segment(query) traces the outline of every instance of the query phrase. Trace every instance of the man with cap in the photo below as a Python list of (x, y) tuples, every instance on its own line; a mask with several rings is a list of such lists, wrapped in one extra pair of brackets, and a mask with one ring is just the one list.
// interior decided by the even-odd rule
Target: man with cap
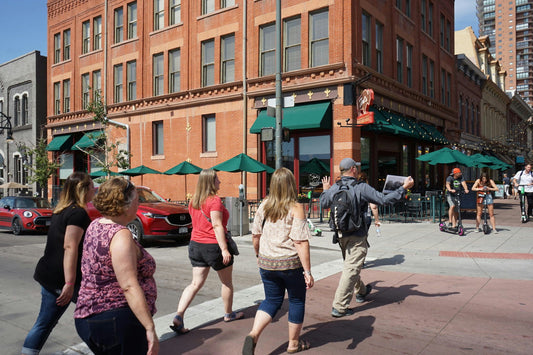
[[(364, 302), (365, 298), (371, 291), (371, 285), (366, 285), (361, 281), (360, 274), (367, 252), (367, 226), (362, 225), (359, 229), (350, 233), (338, 232), (338, 241), (344, 260), (342, 274), (335, 295), (331, 315), (336, 318), (354, 314), (355, 310), (349, 307), (355, 291), (357, 303)], [(364, 213), (367, 209), (369, 203), (373, 203), (378, 205), (391, 204), (400, 200), (405, 194), (406, 190), (414, 185), (413, 179), (409, 176), (398, 189), (391, 193), (385, 195), (377, 191), (366, 183), (362, 182), (354, 185), (355, 194), (359, 199), (359, 212)], [(344, 158), (339, 165), (341, 176), (340, 180), (332, 186), (329, 177), (322, 178), (323, 191), (320, 197), (321, 208), (330, 208), (335, 194), (339, 189), (341, 185), (350, 185), (356, 180), (359, 174), (358, 169), (359, 164), (350, 158)], [(363, 216), (361, 217), (362, 223), (365, 224)]]
[(466, 182), (463, 177), (460, 168), (454, 168), (451, 174), (447, 177), (446, 182), (447, 197), (447, 201), (449, 205), (449, 221), (452, 228), (457, 228), (458, 212), (455, 207), (454, 198), (461, 190), (464, 190), (465, 194), (468, 194), (469, 192)]

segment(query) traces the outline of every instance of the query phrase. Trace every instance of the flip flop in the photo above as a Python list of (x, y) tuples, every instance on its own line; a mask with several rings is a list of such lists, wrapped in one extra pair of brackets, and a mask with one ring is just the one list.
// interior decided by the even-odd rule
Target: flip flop
[(256, 344), (254, 339), (251, 335), (247, 335), (249, 336), (246, 336), (243, 347), (242, 352), (243, 355), (254, 355)]
[[(178, 315), (176, 315), (173, 320), (173, 324), (169, 326), (175, 333), (179, 335), (188, 333), (190, 330), (184, 328), (184, 322), (182, 317)], [(180, 322), (179, 323), (179, 324), (176, 323)]]
[(242, 312), (232, 312), (230, 313), (226, 313), (224, 316), (224, 322), (229, 322), (240, 319), (244, 318), (244, 313)]
[(298, 347), (294, 349), (287, 349), (287, 353), (291, 354), (307, 350), (311, 347), (309, 342), (301, 340), (299, 340)]

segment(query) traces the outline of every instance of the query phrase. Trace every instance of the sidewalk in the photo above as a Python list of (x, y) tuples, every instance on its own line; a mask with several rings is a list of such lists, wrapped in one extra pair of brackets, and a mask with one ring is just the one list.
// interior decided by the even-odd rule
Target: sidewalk
[[(308, 340), (312, 347), (304, 354), (344, 353), (355, 352), (372, 354), (530, 354), (533, 341), (533, 222), (522, 224), (519, 220), (519, 206), (517, 200), (496, 200), (496, 223), (500, 233), (486, 235), (474, 232), (474, 220), (467, 216), (464, 222), (466, 233), (463, 237), (438, 231), (438, 223), (388, 223), (381, 226), (382, 237), (376, 238), (373, 226), (370, 231), (369, 241), (371, 245), (362, 276), (365, 282), (372, 284), (373, 290), (366, 303), (358, 304), (353, 300), (351, 306), (357, 308), (357, 314), (339, 319), (331, 317), (331, 303), (339, 280), (342, 263), (339, 252), (337, 259), (312, 267), (316, 283), (308, 293), (302, 338)], [(168, 327), (173, 315), (162, 315), (156, 318), (157, 333), (161, 336), (160, 354), (240, 354), (244, 338), (251, 328), (257, 306), (264, 296), (262, 284), (235, 293), (234, 308), (244, 310), (246, 319), (224, 324), (219, 314), (223, 304), (219, 298), (188, 309), (185, 318), (186, 326), (193, 330), (188, 334), (175, 337)], [(288, 338), (287, 321), (288, 304), (287, 300), (274, 321), (264, 330), (256, 349), (256, 354), (280, 354), (285, 352)], [(338, 246), (331, 243), (331, 235), (326, 224), (320, 224), (325, 236), (313, 238), (311, 244), (311, 259), (314, 253), (338, 251)], [(252, 252), (250, 238), (236, 238), (242, 253)]]

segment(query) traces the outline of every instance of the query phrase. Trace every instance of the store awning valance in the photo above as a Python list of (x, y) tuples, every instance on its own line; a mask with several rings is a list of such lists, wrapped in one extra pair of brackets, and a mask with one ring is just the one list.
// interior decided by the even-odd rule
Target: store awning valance
[[(283, 109), (283, 115), (282, 126), (291, 130), (314, 129), (332, 129), (332, 115), (331, 104), (329, 101), (319, 103), (296, 105), (296, 106)], [(275, 118), (268, 116), (266, 110), (261, 110), (256, 120), (250, 129), (250, 133), (259, 134), (263, 127), (275, 127)]]
[(93, 131), (91, 132), (85, 133), (83, 137), (77, 142), (72, 146), (72, 150), (78, 150), (90, 148), (94, 147), (101, 138), (103, 138), (104, 133), (101, 131)]
[(438, 144), (446, 145), (449, 144), (448, 140), (435, 127), (425, 123), (415, 121), (415, 120), (404, 116), (400, 114), (376, 108), (371, 106), (370, 111), (375, 113), (374, 114), (375, 123), (369, 125), (363, 126), (363, 129), (379, 133), (384, 132), (416, 139), (418, 140), (432, 142)]
[(69, 134), (65, 135), (55, 136), (49, 144), (47, 145), (46, 150), (51, 151), (62, 151), (70, 149), (73, 143), (72, 134)]

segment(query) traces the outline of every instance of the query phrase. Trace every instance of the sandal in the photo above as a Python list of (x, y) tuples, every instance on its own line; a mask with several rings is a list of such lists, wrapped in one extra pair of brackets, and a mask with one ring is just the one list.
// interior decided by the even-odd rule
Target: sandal
[(169, 326), (173, 331), (179, 335), (188, 333), (190, 330), (184, 328), (184, 322), (182, 317), (178, 315), (176, 315), (173, 320), (173, 324)]
[(232, 312), (230, 313), (226, 313), (224, 316), (224, 322), (229, 322), (240, 319), (244, 318), (244, 313), (242, 312)]
[(246, 336), (243, 347), (242, 352), (243, 355), (254, 355), (255, 351), (256, 343), (254, 338), (250, 335)]
[(287, 349), (287, 353), (289, 353), (291, 354), (307, 350), (311, 347), (309, 342), (301, 340), (299, 340), (298, 347), (294, 349)]

